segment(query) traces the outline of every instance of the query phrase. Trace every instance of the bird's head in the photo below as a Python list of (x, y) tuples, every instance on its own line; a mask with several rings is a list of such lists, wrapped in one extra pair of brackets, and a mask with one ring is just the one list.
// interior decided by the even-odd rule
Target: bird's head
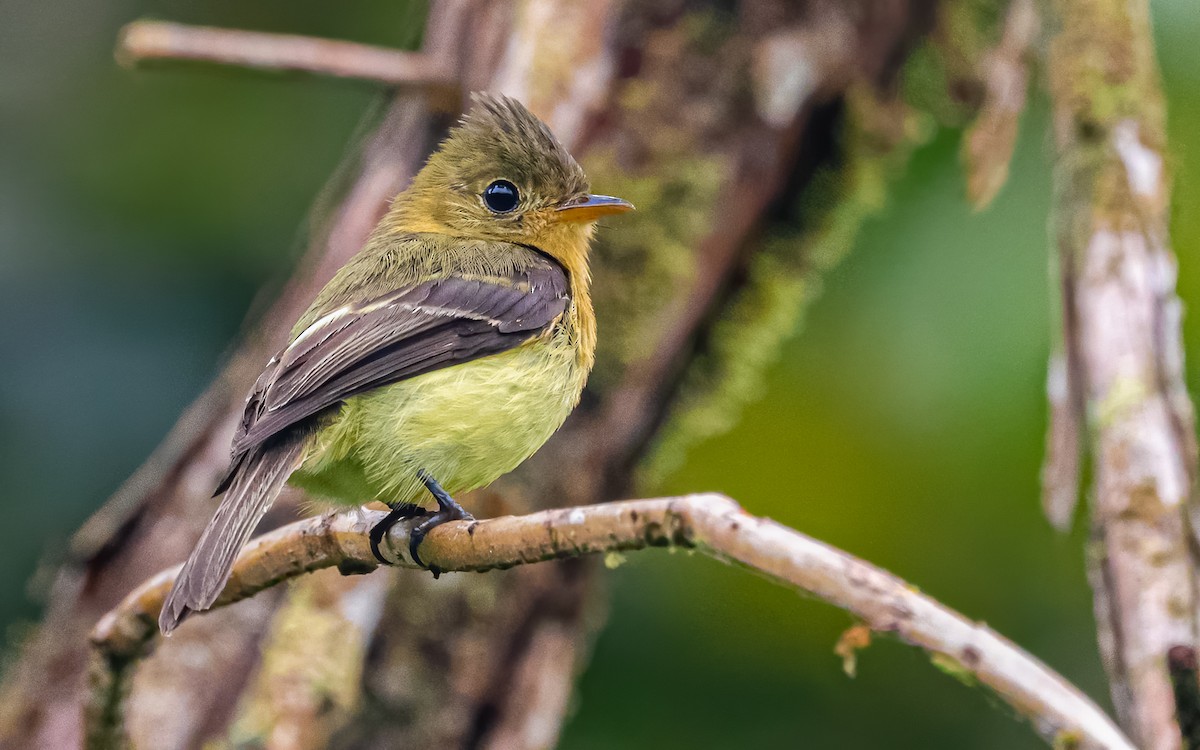
[(634, 206), (623, 200), (589, 193), (589, 183), (581, 167), (558, 141), (545, 124), (514, 98), (487, 94), (473, 94), (473, 106), (428, 161), (407, 190), (395, 199), (389, 224), (401, 231), (437, 232), (467, 238), (502, 241), (530, 245), (556, 258), (571, 270), (583, 262), (593, 223), (602, 216), (630, 211)]

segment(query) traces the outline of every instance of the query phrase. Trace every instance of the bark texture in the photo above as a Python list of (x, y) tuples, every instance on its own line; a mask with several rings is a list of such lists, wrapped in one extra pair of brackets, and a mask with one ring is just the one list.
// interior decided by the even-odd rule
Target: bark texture
[[(938, 667), (964, 681), (977, 681), (1026, 718), (1048, 742), (1092, 750), (1134, 750), (1112, 720), (1076, 687), (982, 623), (972, 622), (897, 577), (843, 551), (767, 519), (752, 516), (731, 499), (712, 493), (669, 498), (619, 501), (498, 518), (447, 523), (431, 533), (422, 555), (443, 570), (479, 572), (590, 555), (664, 547), (698, 551), (842, 608), (863, 620), (841, 639), (836, 651), (852, 664), (856, 650), (868, 646), (872, 631), (892, 634), (927, 651)], [(373, 569), (377, 563), (369, 544), (369, 530), (385, 516), (385, 511), (359, 511), (304, 519), (257, 538), (239, 558), (218, 607), (240, 602), (284, 580), (329, 567)], [(152, 577), (103, 617), (91, 634), (101, 667), (94, 672), (92, 704), (115, 707), (130, 665), (158, 635), (156, 615), (179, 570), (175, 568)], [(358, 640), (343, 638), (328, 652), (306, 646), (298, 651), (296, 664), (309, 672), (319, 672), (327, 682), (330, 703), (346, 692), (344, 679), (322, 667), (327, 664), (356, 665)], [(521, 700), (558, 709), (569, 685), (537, 679), (528, 683), (520, 673), (514, 679), (529, 691)], [(271, 712), (263, 728), (274, 737), (287, 732), (323, 744), (323, 732), (294, 726), (288, 711)], [(274, 695), (288, 692), (293, 672), (275, 668), (278, 655), (270, 647), (263, 688)], [(547, 724), (538, 721), (523, 733), (508, 732), (495, 742), (518, 747), (554, 739), (539, 732)], [(121, 729), (120, 712), (89, 714), (89, 732), (96, 736)], [(388, 541), (393, 555), (406, 551), (416, 519), (392, 526)], [(554, 638), (542, 638), (536, 668), (565, 655)], [(277, 619), (284, 637), (300, 638), (314, 630), (294, 627), (287, 608)], [(298, 715), (311, 716), (311, 700), (300, 700)], [(294, 598), (294, 609), (308, 608), (315, 600)], [(413, 561), (399, 555), (397, 564), (415, 569)]]
[[(599, 364), (580, 408), (559, 435), (518, 472), (466, 501), (482, 516), (536, 510), (545, 502), (594, 503), (618, 498), (671, 465), (691, 442), (725, 428), (754, 387), (823, 271), (846, 251), (858, 225), (880, 202), (886, 174), (923, 132), (899, 94), (898, 80), (910, 53), (939, 21), (931, 0), (796, 3), (770, 0), (633, 3), (554, 0), (447, 0), (431, 7), (423, 53), (462, 90), (494, 89), (518, 96), (543, 117), (583, 163), (597, 189), (630, 198), (641, 209), (630, 222), (601, 231), (593, 262), (601, 335)], [(398, 570), (345, 579), (326, 573), (187, 624), (147, 660), (125, 699), (125, 734), (94, 739), (93, 745), (168, 749), (245, 743), (273, 748), (357, 747), (540, 748), (555, 744), (592, 634), (602, 620), (590, 564), (573, 560), (475, 576), (432, 577)], [(25, 643), (0, 695), (0, 747), (74, 748), (82, 743), (88, 633), (100, 617), (148, 575), (182, 558), (215, 507), (208, 497), (225, 464), (231, 431), (250, 383), (314, 293), (358, 247), (392, 195), (402, 189), (449, 121), (426, 93), (398, 92), (320, 206), (306, 259), (207, 393), (190, 408), (155, 455), (77, 536), (73, 559), (58, 575), (43, 624)], [(955, 81), (973, 79), (978, 58), (1000, 33), (986, 27), (969, 50), (943, 36), (931, 54)], [(270, 523), (290, 518), (296, 498), (278, 504)], [(929, 94), (945, 100), (950, 84)], [(979, 98), (955, 104), (972, 111)]]
[(1141, 0), (1059, 0), (1051, 5), (1058, 31), (1052, 42), (1049, 64), (1057, 154), (1055, 168), (1055, 231), (1062, 288), (1063, 358), (1050, 369), (1056, 440), (1048, 466), (1047, 506), (1058, 523), (1069, 521), (1078, 484), (1080, 441), (1086, 439), (1092, 464), (1090, 572), (1101, 648), (1120, 722), (1139, 747), (1156, 750), (1178, 749), (1182, 742), (1167, 659), (1173, 648), (1195, 649), (1197, 635), (1196, 546), (1188, 515), (1195, 512), (1195, 418), (1185, 386), (1181, 331), (1182, 309), (1175, 292), (1176, 261), (1170, 247), (1168, 224), (1169, 193), (1163, 103), (1151, 34), (1148, 2)]

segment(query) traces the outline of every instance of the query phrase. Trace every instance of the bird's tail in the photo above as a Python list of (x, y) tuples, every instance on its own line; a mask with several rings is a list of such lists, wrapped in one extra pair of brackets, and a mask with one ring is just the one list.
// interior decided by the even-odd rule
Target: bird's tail
[(169, 634), (190, 612), (208, 609), (223, 590), (235, 559), (262, 517), (272, 504), (288, 477), (299, 465), (305, 445), (305, 435), (286, 436), (272, 444), (261, 447), (243, 461), (232, 478), (217, 511), (178, 575), (160, 613), (159, 624), (162, 634)]

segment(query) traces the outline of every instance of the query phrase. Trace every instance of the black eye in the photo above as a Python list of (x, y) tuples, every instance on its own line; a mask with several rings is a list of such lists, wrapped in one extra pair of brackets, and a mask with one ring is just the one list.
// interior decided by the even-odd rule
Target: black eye
[(519, 194), (516, 186), (507, 180), (496, 180), (487, 186), (483, 192), (482, 197), (485, 204), (490, 210), (496, 213), (507, 213), (513, 211), (519, 204)]

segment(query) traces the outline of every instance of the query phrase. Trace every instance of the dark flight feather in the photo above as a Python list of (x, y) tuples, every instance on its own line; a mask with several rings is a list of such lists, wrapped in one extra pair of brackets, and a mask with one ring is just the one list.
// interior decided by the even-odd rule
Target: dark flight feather
[(418, 284), (358, 305), (348, 305), (321, 318), (298, 337), (263, 373), (251, 394), (233, 444), (234, 461), (274, 435), (357, 394), (444, 367), (513, 348), (549, 327), (567, 309), (569, 284), (558, 264), (547, 261), (515, 273), (502, 284), (456, 276)]
[(197, 545), (179, 573), (159, 615), (159, 625), (162, 632), (168, 635), (190, 612), (208, 609), (223, 590), (234, 560), (292, 472), (299, 465), (308, 435), (306, 431), (297, 430), (284, 438), (262, 448), (242, 462), (213, 519), (206, 528)]
[(267, 366), (253, 388), (234, 439), (231, 466), (216, 493), (226, 493), (215, 516), (182, 569), (160, 615), (160, 628), (167, 634), (190, 612), (206, 609), (219, 597), (237, 554), (290, 475), (299, 465), (316, 416), (336, 407), (349, 397), (425, 373), (511, 349), (548, 330), (569, 306), (569, 283), (560, 265), (531, 253), (531, 264), (503, 279), (468, 278), (460, 275), (414, 284), (368, 301), (343, 305), (319, 318)]

